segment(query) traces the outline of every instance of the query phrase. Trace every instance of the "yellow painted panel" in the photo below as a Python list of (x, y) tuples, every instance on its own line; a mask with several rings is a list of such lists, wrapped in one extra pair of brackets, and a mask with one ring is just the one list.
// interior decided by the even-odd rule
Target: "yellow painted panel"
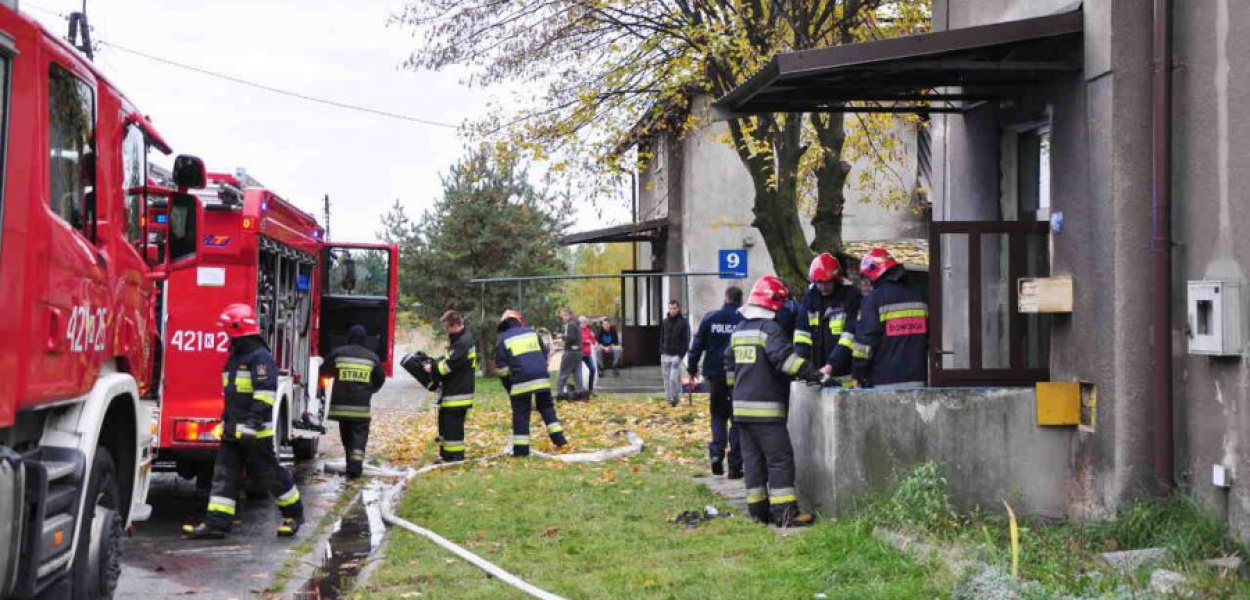
[(1036, 408), (1038, 424), (1044, 426), (1075, 426), (1080, 424), (1081, 410), (1081, 384), (1077, 382), (1038, 382), (1036, 386)]

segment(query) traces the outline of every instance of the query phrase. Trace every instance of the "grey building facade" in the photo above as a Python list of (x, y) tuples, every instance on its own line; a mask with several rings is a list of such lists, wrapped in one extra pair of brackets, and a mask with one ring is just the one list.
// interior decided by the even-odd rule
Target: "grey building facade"
[[(1039, 380), (1082, 383), (1082, 425), (1066, 429), (1045, 428), (1067, 440), (1048, 459), (1065, 467), (1051, 484), (1051, 503), (1072, 518), (1105, 518), (1138, 497), (1158, 491), (1156, 469), (1173, 459), (1165, 477), (1196, 498), (1242, 539), (1250, 539), (1250, 368), (1246, 272), (1250, 249), (1243, 225), (1250, 226), (1249, 178), (1250, 106), (1241, 101), (1250, 86), (1250, 4), (1233, 0), (1178, 1), (1171, 13), (1172, 52), (1171, 166), (1157, 171), (1152, 144), (1161, 129), (1153, 125), (1155, 3), (1144, 0), (933, 0), (933, 32), (899, 45), (891, 41), (780, 56), (765, 70), (717, 103), (727, 113), (813, 108), (786, 102), (782, 89), (807, 81), (827, 89), (851, 89), (855, 81), (868, 82), (879, 93), (901, 90), (873, 77), (889, 71), (893, 83), (929, 67), (910, 89), (941, 99), (916, 108), (933, 114), (933, 303), (933, 374), (980, 366), (982, 375), (1010, 360)], [(1019, 314), (1016, 288), (1022, 275), (1071, 278), (1071, 310), (1036, 317)], [(1152, 201), (1158, 174), (1170, 177), (1171, 210), (1172, 270), (1164, 276), (1172, 301), (1156, 293)], [(1171, 411), (1157, 410), (1154, 396), (1171, 373)], [(1031, 435), (1042, 426), (1013, 419), (1020, 436)], [(1157, 330), (1156, 306), (1171, 316), (1169, 328)], [(981, 386), (1030, 384), (984, 377)], [(1155, 356), (1158, 340), (1170, 341), (1171, 355)], [(1037, 402), (1032, 393), (1003, 403)], [(1207, 341), (1217, 334), (1223, 346), (1213, 350)]]

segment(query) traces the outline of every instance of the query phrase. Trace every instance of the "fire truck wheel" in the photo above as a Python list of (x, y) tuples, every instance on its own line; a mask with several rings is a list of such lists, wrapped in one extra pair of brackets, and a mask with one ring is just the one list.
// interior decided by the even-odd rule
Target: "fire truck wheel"
[(296, 438), (291, 441), (295, 460), (311, 460), (316, 458), (319, 446), (320, 437), (312, 438)]
[(72, 579), (72, 599), (77, 600), (112, 599), (121, 572), (120, 557), (120, 546), (123, 534), (122, 519), (119, 509), (121, 495), (112, 458), (107, 449), (99, 446), (95, 454), (88, 482), (87, 504), (83, 507), (85, 517), (79, 535)]

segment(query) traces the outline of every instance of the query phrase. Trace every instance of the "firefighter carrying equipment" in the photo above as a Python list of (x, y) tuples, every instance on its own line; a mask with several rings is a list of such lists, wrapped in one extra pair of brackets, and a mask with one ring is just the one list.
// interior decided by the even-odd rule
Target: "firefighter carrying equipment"
[(370, 419), (372, 395), (381, 389), (385, 382), (385, 374), (377, 355), (363, 346), (366, 335), (364, 328), (355, 324), (348, 331), (347, 344), (332, 349), (320, 369), (321, 376), (335, 378), (327, 417), (334, 420), (355, 419)]
[(475, 376), (477, 368), (476, 341), (466, 327), (457, 333), (449, 335), (449, 345), (447, 357), (436, 360), (432, 368), (441, 380), (441, 392), (438, 401), (439, 408), (437, 418), (441, 460), (448, 462), (464, 461), (465, 457), (465, 423), (469, 409), (473, 406), (475, 393)]
[(732, 336), (730, 348), (726, 350), (725, 359), (734, 365), (736, 383), (732, 392), (734, 423), (739, 427), (748, 507), (748, 512), (757, 520), (786, 526), (800, 518), (794, 488), (794, 457), (786, 425), (790, 382), (794, 379), (814, 380), (817, 373), (810, 362), (796, 354), (784, 329), (775, 321), (776, 313), (762, 306), (750, 305), (741, 310), (744, 318)]
[(835, 287), (830, 295), (823, 295), (815, 284), (810, 286), (802, 301), (803, 309), (793, 334), (793, 341), (797, 355), (815, 363), (816, 368), (826, 365), (832, 365), (834, 377), (848, 375), (851, 371), (855, 329), (862, 298), (855, 286), (844, 283), (834, 283)]
[(928, 365), (928, 308), (924, 293), (910, 286), (904, 268), (896, 263), (874, 283), (874, 290), (864, 299), (855, 334), (853, 376), (860, 387), (921, 387), (926, 384)]

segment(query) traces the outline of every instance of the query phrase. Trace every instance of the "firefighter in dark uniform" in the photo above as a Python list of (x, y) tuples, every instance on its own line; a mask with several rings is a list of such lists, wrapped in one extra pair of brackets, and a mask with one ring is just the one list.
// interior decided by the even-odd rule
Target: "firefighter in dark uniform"
[(743, 477), (741, 449), (738, 429), (732, 426), (732, 405), (730, 388), (726, 376), (725, 349), (729, 346), (731, 337), (742, 317), (739, 311), (743, 298), (742, 290), (734, 285), (725, 290), (725, 303), (721, 308), (704, 316), (692, 343), (686, 360), (688, 373), (693, 377), (698, 374), (700, 361), (706, 351), (706, 358), (703, 362), (703, 374), (710, 387), (709, 405), (711, 417), (711, 441), (708, 446), (712, 474), (724, 475), (724, 459), (728, 450), (728, 479), (739, 479)]
[(449, 347), (447, 356), (432, 364), (427, 364), (425, 368), (431, 372), (436, 370), (442, 382), (438, 406), (438, 432), (440, 444), (440, 459), (445, 462), (456, 462), (465, 460), (465, 424), (468, 412), (474, 403), (477, 356), (475, 339), (464, 325), (462, 314), (450, 309), (439, 318), (449, 336)]
[(502, 315), (498, 328), (501, 334), (496, 347), (495, 360), (497, 371), (510, 395), (512, 414), (512, 445), (513, 455), (519, 457), (529, 456), (531, 439), (529, 434), (531, 411), (535, 409), (540, 413), (552, 441), (558, 448), (567, 445), (567, 440), (557, 416), (547, 366), (548, 350), (534, 330), (525, 326), (522, 315), (514, 310), (507, 310)]
[(863, 301), (855, 334), (853, 376), (859, 386), (888, 389), (915, 388), (925, 386), (927, 381), (928, 309), (924, 293), (909, 286), (904, 267), (884, 248), (874, 248), (862, 259), (860, 271), (872, 284), (874, 289)]
[(809, 271), (809, 279), (812, 283), (803, 299), (802, 312), (797, 320), (793, 338), (795, 353), (811, 362), (824, 374), (830, 376), (828, 381), (836, 383), (836, 378), (845, 378), (844, 383), (850, 384), (855, 327), (861, 303), (861, 295), (855, 287), (843, 281), (841, 265), (835, 257), (828, 253), (822, 253), (812, 261)]
[(749, 515), (755, 520), (783, 527), (811, 525), (812, 517), (799, 511), (795, 487), (795, 467), (793, 451), (787, 428), (787, 416), (790, 382), (796, 378), (812, 380), (817, 376), (812, 363), (794, 353), (790, 336), (775, 319), (789, 296), (788, 288), (774, 276), (764, 276), (755, 283), (745, 307), (740, 310), (744, 319), (732, 334), (730, 347), (726, 349), (724, 359), (734, 367), (733, 418), (740, 432)]
[(349, 479), (356, 479), (362, 475), (371, 421), (371, 398), (385, 384), (385, 374), (378, 356), (364, 346), (368, 334), (362, 325), (353, 325), (348, 329), (347, 344), (333, 349), (322, 364), (320, 370), (322, 378), (333, 377), (332, 392), (327, 416), (331, 419), (338, 421), (341, 438), (346, 456), (346, 474)]
[(278, 372), (272, 354), (261, 336), (253, 308), (246, 304), (236, 303), (226, 307), (218, 319), (231, 338), (230, 353), (222, 376), (224, 400), (222, 439), (216, 459), (206, 518), (197, 526), (183, 525), (184, 535), (190, 539), (222, 539), (229, 531), (236, 515), (238, 488), (244, 470), (267, 487), (275, 499), (283, 518), (276, 532), (281, 537), (295, 536), (303, 522), (303, 507), (298, 489), (290, 472), (279, 464), (274, 445), (273, 409), (277, 399)]

